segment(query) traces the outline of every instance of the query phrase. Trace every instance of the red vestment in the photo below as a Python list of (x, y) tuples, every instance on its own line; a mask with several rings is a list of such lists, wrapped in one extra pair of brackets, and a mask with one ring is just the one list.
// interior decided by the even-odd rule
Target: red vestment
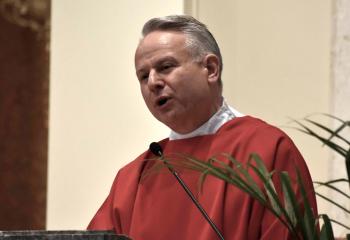
[[(155, 157), (147, 151), (120, 170), (117, 175), (107, 198), (90, 223), (87, 229), (94, 230), (114, 230), (118, 233), (129, 235), (134, 240), (174, 240), (182, 239), (209, 240), (218, 239), (214, 232), (170, 172), (166, 171), (151, 175), (140, 182), (140, 175), (155, 162), (143, 160)], [(241, 162), (247, 162), (251, 153), (257, 153), (264, 161), (269, 171), (288, 171), (292, 179), (296, 179), (295, 167), (299, 168), (307, 190), (311, 193), (309, 197), (315, 212), (317, 212), (315, 198), (311, 178), (305, 162), (297, 149), (288, 136), (278, 129), (252, 117), (245, 117), (235, 118), (224, 124), (215, 134), (170, 141), (166, 139), (160, 142), (165, 155), (172, 153), (184, 153), (204, 160), (221, 153), (228, 153)], [(204, 183), (203, 192), (198, 194), (198, 200), (218, 227), (226, 240), (285, 239), (290, 239), (287, 229), (267, 210), (259, 203), (237, 188), (209, 175)], [(182, 178), (194, 193), (198, 193), (198, 173), (187, 170), (179, 171)], [(277, 193), (281, 193), (280, 185), (276, 183), (277, 187)], [(295, 193), (299, 193), (298, 186), (294, 184)]]

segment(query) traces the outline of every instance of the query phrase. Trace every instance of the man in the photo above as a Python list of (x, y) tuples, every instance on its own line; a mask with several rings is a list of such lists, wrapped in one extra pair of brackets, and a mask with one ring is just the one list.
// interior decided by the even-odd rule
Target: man
[[(160, 142), (165, 155), (173, 153), (184, 153), (204, 160), (221, 153), (229, 153), (241, 162), (246, 163), (251, 153), (258, 153), (265, 162), (270, 171), (289, 171), (295, 179), (295, 166), (299, 167), (308, 189), (312, 189), (312, 183), (304, 160), (292, 142), (284, 133), (262, 121), (249, 116), (244, 116), (226, 104), (222, 96), (221, 70), (223, 66), (219, 47), (207, 27), (190, 16), (166, 16), (168, 17), (151, 19), (144, 25), (142, 38), (135, 53), (135, 66), (143, 97), (148, 108), (155, 117), (171, 129), (170, 137)], [(88, 229), (112, 229), (119, 233), (127, 234), (135, 240), (168, 239), (198, 239), (203, 240), (218, 239), (215, 233), (201, 215), (172, 175), (168, 172), (154, 174), (141, 181), (141, 176), (154, 165), (155, 161), (144, 161), (155, 157), (150, 151), (146, 151), (136, 159), (118, 172), (109, 195), (89, 225)], [(209, 176), (204, 184), (204, 192), (197, 198), (226, 239), (286, 239), (290, 237), (286, 228), (270, 213), (257, 202), (235, 187)], [(191, 171), (181, 171), (180, 175), (193, 191), (195, 191), (199, 175)], [(311, 201), (316, 212), (315, 198), (311, 195)]]

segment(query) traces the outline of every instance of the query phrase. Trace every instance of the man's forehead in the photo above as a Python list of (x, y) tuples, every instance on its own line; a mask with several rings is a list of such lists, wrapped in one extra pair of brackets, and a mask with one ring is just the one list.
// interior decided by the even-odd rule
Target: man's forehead
[(176, 32), (157, 31), (146, 35), (144, 39), (142, 39), (136, 50), (135, 55), (135, 63), (139, 62), (139, 60), (156, 59), (162, 57), (170, 56), (187, 53), (184, 34)]
[(146, 48), (150, 48), (173, 47), (180, 47), (184, 45), (186, 41), (186, 37), (184, 33), (172, 31), (155, 31), (148, 34), (142, 39), (141, 40), (138, 46), (137, 50)]

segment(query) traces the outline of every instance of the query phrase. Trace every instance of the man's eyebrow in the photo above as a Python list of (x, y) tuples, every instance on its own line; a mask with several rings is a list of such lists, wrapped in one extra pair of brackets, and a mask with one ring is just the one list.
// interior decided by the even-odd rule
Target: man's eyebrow
[(164, 57), (163, 57), (157, 60), (156, 63), (157, 64), (158, 64), (168, 61), (176, 61), (176, 59), (174, 57), (170, 56), (166, 56)]
[[(171, 56), (167, 56), (163, 57), (159, 59), (157, 59), (154, 63), (152, 67), (155, 66), (161, 65), (163, 63), (168, 61), (177, 62), (176, 58), (175, 58)], [(137, 76), (139, 74), (143, 74), (141, 73), (146, 72), (146, 71), (144, 66), (139, 67), (141, 68), (136, 69), (136, 72)]]
[(156, 67), (161, 65), (165, 62), (177, 62), (176, 58), (175, 58), (171, 56), (164, 56), (166, 57), (162, 57), (158, 59), (154, 62), (153, 67)]

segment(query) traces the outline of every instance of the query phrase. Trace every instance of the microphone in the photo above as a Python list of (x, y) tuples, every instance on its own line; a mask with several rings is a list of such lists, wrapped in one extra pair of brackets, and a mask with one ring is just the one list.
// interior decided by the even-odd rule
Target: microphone
[(152, 142), (149, 147), (150, 151), (155, 155), (161, 157), (163, 152), (162, 148), (161, 147), (158, 143), (154, 142)]
[(182, 179), (181, 179), (179, 175), (173, 168), (163, 157), (163, 152), (162, 148), (159, 143), (155, 142), (152, 142), (149, 147), (150, 151), (155, 155), (161, 157), (164, 163), (180, 184), (192, 201), (201, 213), (206, 220), (210, 225), (217, 235), (219, 239), (224, 240), (224, 238), (219, 230), (215, 224), (210, 218), (204, 209), (200, 204), (193, 194)]

